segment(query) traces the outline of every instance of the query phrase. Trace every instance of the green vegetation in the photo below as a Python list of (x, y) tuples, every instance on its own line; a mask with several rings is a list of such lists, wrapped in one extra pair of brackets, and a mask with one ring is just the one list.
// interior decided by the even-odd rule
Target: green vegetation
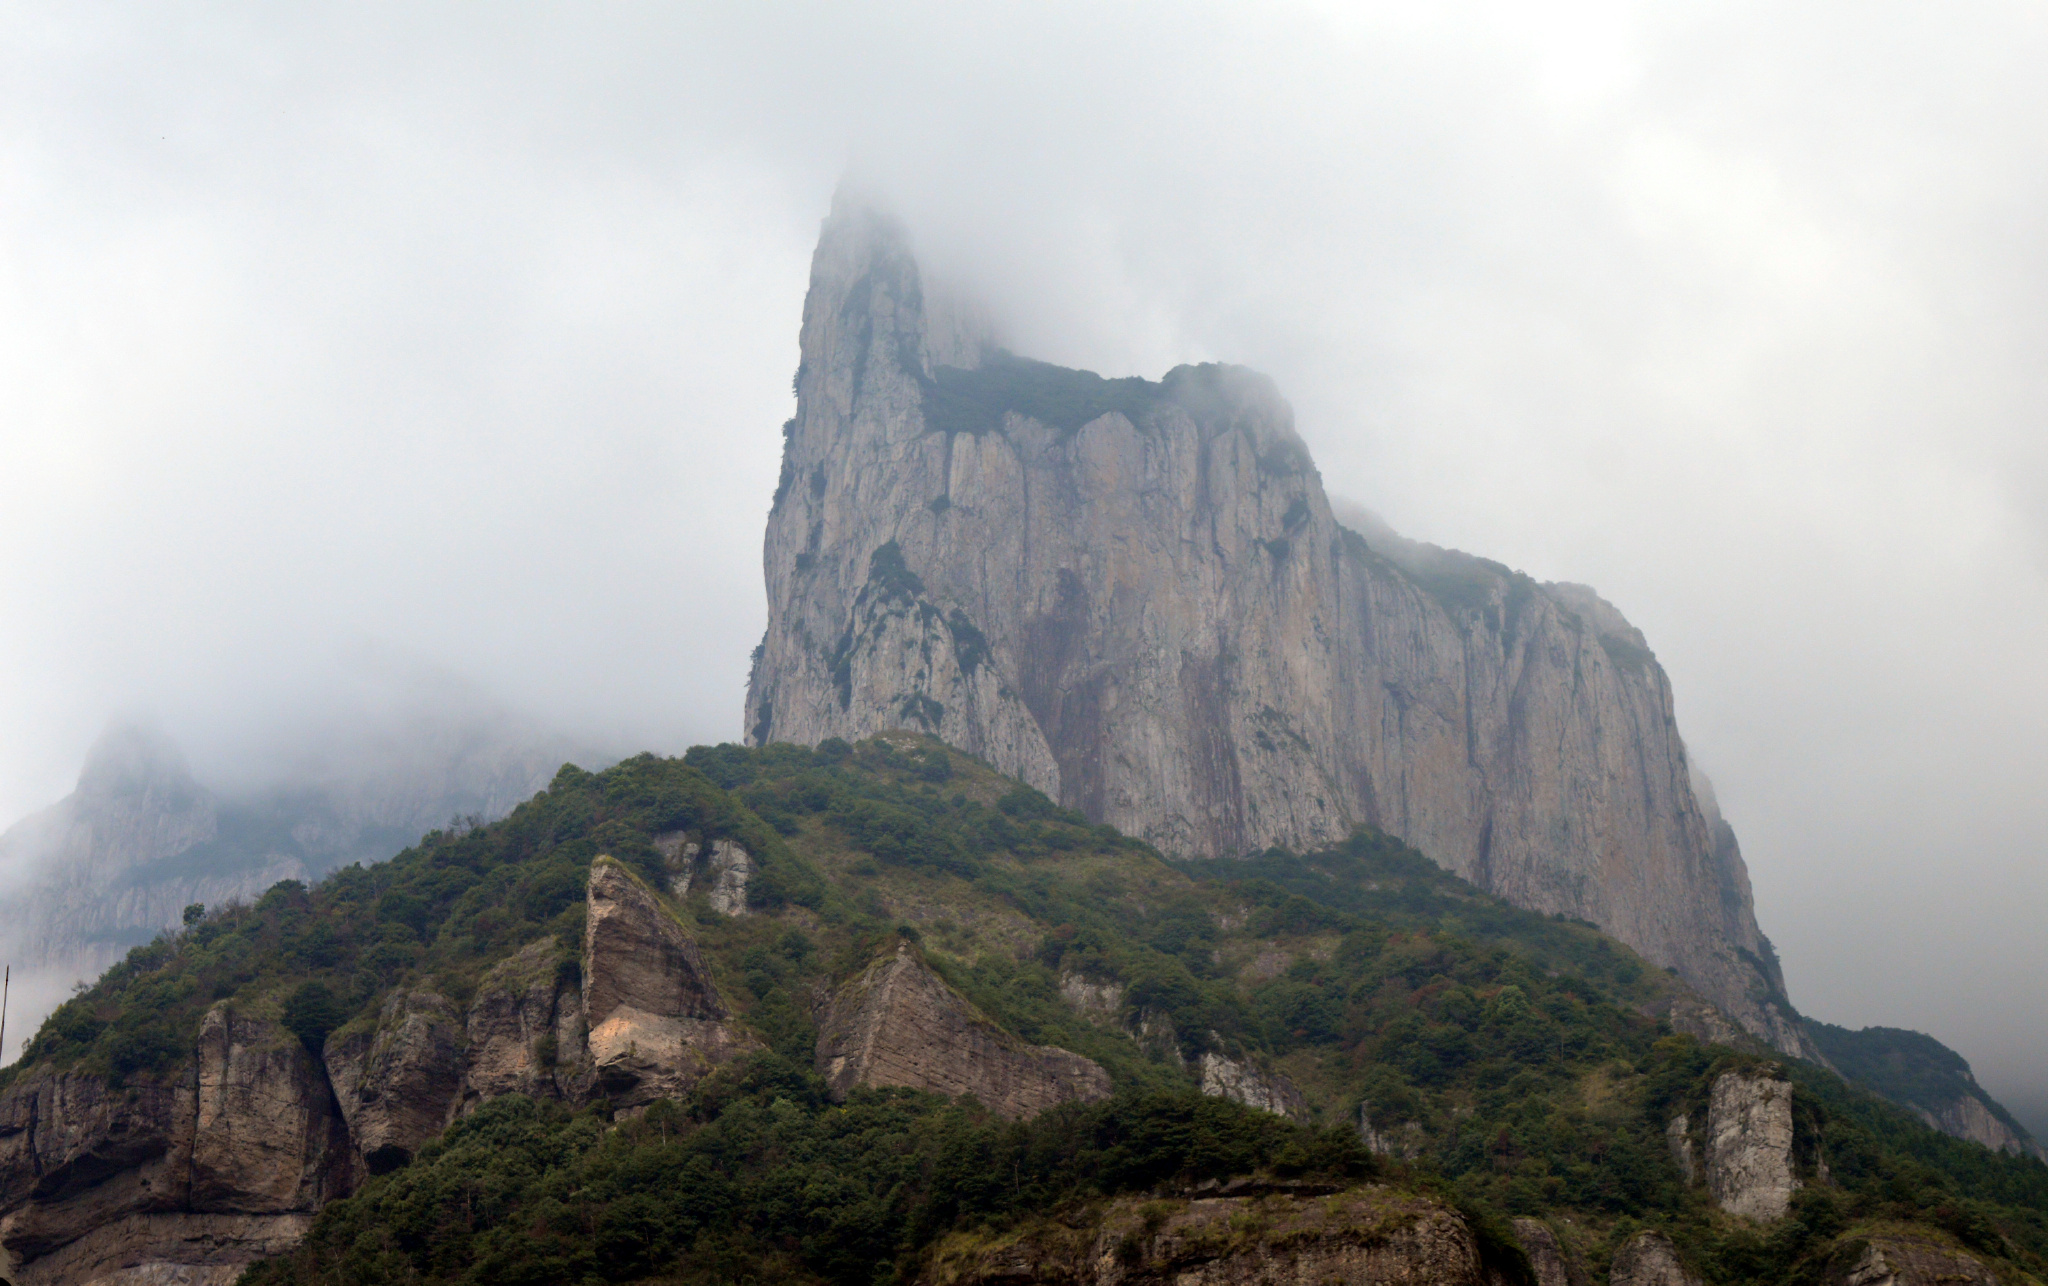
[[(1520, 911), (1473, 889), (1391, 838), (1367, 831), (1318, 854), (1272, 851), (1239, 861), (1176, 863), (927, 738), (898, 734), (856, 745), (699, 747), (679, 761), (642, 756), (597, 775), (566, 767), (548, 790), (493, 826), (432, 835), (387, 864), (342, 870), (316, 887), (279, 884), (255, 906), (213, 915), (141, 949), (50, 1018), (14, 1077), (74, 1065), (125, 1083), (182, 1074), (204, 1009), (223, 996), (269, 1005), (307, 1047), (374, 1013), (391, 986), (427, 983), (464, 1005), (484, 970), (535, 939), (580, 943), (583, 886), (593, 857), (609, 852), (663, 887), (658, 833), (737, 838), (758, 860), (748, 917), (728, 918), (697, 899), (678, 905), (731, 1005), (772, 1050), (631, 1121), (513, 1098), (486, 1105), (406, 1165), (325, 1209), (307, 1246), (252, 1281), (896, 1280), (948, 1229), (1034, 1218), (1116, 1194), (1253, 1171), (1383, 1179), (1436, 1192), (1493, 1229), (1511, 1215), (1565, 1216), (1595, 1266), (1637, 1227), (1662, 1227), (1712, 1282), (1814, 1281), (1842, 1238), (1887, 1221), (1932, 1226), (2019, 1280), (2048, 1266), (2048, 1167), (1958, 1142), (1819, 1068), (1793, 1067), (1800, 1189), (1791, 1218), (1761, 1229), (1736, 1223), (1680, 1179), (1664, 1131), (1674, 1114), (1702, 1112), (1713, 1076), (1761, 1056), (1697, 1043), (1646, 1016), (1681, 985), (1586, 925)], [(899, 932), (988, 1016), (1025, 1040), (1085, 1053), (1110, 1072), (1118, 1096), (1013, 1125), (924, 1094), (863, 1091), (833, 1106), (811, 1066), (816, 1035), (809, 1003)], [(1285, 1073), (1307, 1101), (1305, 1126), (1198, 1096), (1190, 1067), (1210, 1054)], [(1358, 1147), (1360, 1118), (1404, 1158), (1369, 1160)], [(1103, 1000), (1087, 1012), (1062, 996), (1082, 983)]]
[(2020, 1134), (2026, 1133), (2003, 1107), (1982, 1092), (1964, 1059), (1929, 1035), (1908, 1030), (1880, 1027), (1853, 1030), (1809, 1019), (1805, 1026), (1825, 1057), (1846, 1077), (1894, 1101), (1936, 1112), (1964, 1098), (1978, 1099), (1993, 1116)]
[(1094, 372), (1064, 368), (998, 351), (973, 370), (940, 366), (933, 382), (924, 388), (924, 412), (928, 432), (978, 434), (1000, 432), (1005, 414), (1013, 411), (1070, 434), (1101, 415), (1120, 412), (1137, 424), (1144, 411), (1163, 397), (1163, 385), (1135, 377), (1105, 379)]

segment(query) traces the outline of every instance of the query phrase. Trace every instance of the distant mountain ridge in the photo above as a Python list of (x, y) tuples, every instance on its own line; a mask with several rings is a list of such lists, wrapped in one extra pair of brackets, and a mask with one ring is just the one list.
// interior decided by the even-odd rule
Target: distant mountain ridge
[(541, 788), (580, 747), (508, 716), (470, 711), (458, 717), (417, 719), (403, 725), (354, 764), (333, 764), (286, 784), (231, 794), (214, 791), (196, 780), (180, 749), (166, 734), (144, 724), (116, 723), (94, 744), (71, 795), (0, 833), (0, 869), (12, 878), (0, 896), (0, 944), (15, 972), (9, 1029), (23, 1038), (75, 980), (90, 980), (129, 950), (180, 924), (185, 907), (250, 902), (281, 880), (308, 881), (351, 863), (382, 861), (434, 828), (496, 819)]
[(1994, 1150), (2048, 1160), (2048, 1152), (2013, 1116), (1978, 1084), (1967, 1061), (1934, 1038), (1920, 1032), (1879, 1026), (1853, 1030), (1809, 1019), (1806, 1026), (1823, 1053), (1845, 1077), (1917, 1112), (1927, 1123), (1953, 1136), (1969, 1139)]

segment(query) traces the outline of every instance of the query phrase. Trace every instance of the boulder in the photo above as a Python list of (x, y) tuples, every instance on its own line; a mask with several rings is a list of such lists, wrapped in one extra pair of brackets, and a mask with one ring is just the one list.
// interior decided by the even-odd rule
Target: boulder
[(421, 1145), (442, 1131), (451, 1118), (464, 1084), (463, 1022), (450, 1002), (438, 993), (422, 990), (394, 992), (386, 1001), (373, 1028), (344, 1028), (329, 1037), (326, 1048), (326, 1067), (356, 1151), (371, 1173), (382, 1173), (407, 1163)]
[(1585, 1274), (1568, 1254), (1551, 1228), (1540, 1220), (1529, 1218), (1512, 1219), (1512, 1227), (1517, 1241), (1528, 1259), (1537, 1286), (1586, 1286)]
[(1668, 1237), (1661, 1232), (1645, 1231), (1637, 1234), (1623, 1245), (1614, 1257), (1609, 1276), (1610, 1286), (1701, 1286), (1701, 1280), (1682, 1265)]
[(658, 896), (616, 860), (602, 856), (593, 863), (588, 885), (582, 992), (593, 1093), (607, 1095), (617, 1107), (642, 1107), (658, 1098), (682, 1096), (715, 1066), (761, 1047), (759, 1040), (734, 1022), (692, 938)]
[(972, 1095), (1000, 1116), (1022, 1120), (1065, 1100), (1096, 1101), (1110, 1096), (1108, 1073), (1091, 1060), (1058, 1047), (1029, 1045), (997, 1026), (931, 970), (911, 943), (899, 941), (895, 950), (877, 958), (833, 994), (821, 1019), (816, 1056), (818, 1070), (837, 1100), (859, 1085), (904, 1086), (951, 1095)]

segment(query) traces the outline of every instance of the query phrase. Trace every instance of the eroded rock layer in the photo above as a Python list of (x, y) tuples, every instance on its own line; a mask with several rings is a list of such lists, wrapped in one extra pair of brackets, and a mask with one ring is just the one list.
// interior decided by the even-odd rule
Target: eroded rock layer
[(823, 229), (804, 315), (797, 399), (765, 544), (770, 621), (750, 686), (746, 720), (751, 741), (856, 738), (901, 725), (931, 732), (1083, 811), (1178, 854), (1234, 856), (1272, 844), (1316, 845), (1368, 823), (1400, 836), (1458, 874), (1523, 906), (1590, 920), (1690, 981), (1756, 1035), (1789, 1052), (1811, 1054), (1754, 917), (1739, 851), (1696, 796), (1668, 682), (1639, 632), (1584, 586), (1542, 585), (1496, 564), (1341, 526), (1272, 382), (1239, 367), (1180, 367), (1158, 382), (1101, 379), (1000, 354), (930, 295), (899, 228), (871, 211), (843, 201)]
[(1110, 1096), (1108, 1073), (1091, 1060), (1058, 1047), (1028, 1045), (996, 1026), (931, 970), (908, 943), (899, 943), (897, 949), (873, 962), (832, 996), (819, 1023), (817, 1069), (838, 1098), (858, 1085), (904, 1086), (951, 1095), (972, 1094), (997, 1114), (1013, 1119), (1028, 1117), (1065, 1100), (1095, 1101)]
[(1487, 1272), (1471, 1229), (1458, 1214), (1428, 1201), (1375, 1186), (1329, 1195), (1277, 1195), (1112, 1203), (1099, 1222), (1078, 1229), (1054, 1222), (996, 1238), (959, 1236), (939, 1244), (919, 1280), (927, 1286), (987, 1286), (1041, 1282), (1088, 1286), (1254, 1286), (1308, 1286), (1325, 1282), (1467, 1286), (1498, 1279)]

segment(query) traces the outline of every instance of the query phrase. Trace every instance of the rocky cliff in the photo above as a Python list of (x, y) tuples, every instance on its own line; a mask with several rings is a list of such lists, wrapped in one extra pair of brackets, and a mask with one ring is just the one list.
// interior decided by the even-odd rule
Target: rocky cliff
[(0, 1271), (17, 1286), (165, 1282), (226, 1286), (253, 1260), (291, 1249), (324, 1202), (350, 1192), (364, 1177), (400, 1167), (462, 1111), (506, 1092), (581, 1102), (602, 1096), (628, 1111), (662, 1095), (681, 1095), (712, 1066), (760, 1045), (730, 1017), (694, 945), (661, 900), (610, 858), (597, 859), (584, 890), (589, 922), (578, 987), (556, 940), (537, 941), (486, 972), (465, 1015), (447, 997), (423, 988), (396, 988), (368, 1019), (331, 1032), (317, 1057), (280, 1022), (277, 996), (249, 1004), (222, 1001), (204, 1013), (188, 1069), (174, 1083), (119, 1086), (100, 1073), (39, 1071), (17, 1080), (0, 1097)]
[(1424, 1197), (1380, 1187), (1363, 1187), (1329, 1195), (1327, 1190), (1115, 1202), (1083, 1228), (1050, 1222), (995, 1237), (958, 1236), (939, 1243), (918, 1280), (926, 1286), (1062, 1283), (1072, 1286), (1249, 1286), (1268, 1283), (1346, 1283), (1472, 1286), (1500, 1279), (1486, 1271), (1474, 1233), (1460, 1215)]
[(1233, 366), (1180, 367), (1156, 382), (1064, 370), (1008, 355), (952, 320), (962, 314), (928, 289), (900, 228), (874, 211), (843, 199), (823, 228), (804, 311), (797, 399), (764, 546), (770, 618), (748, 691), (747, 726), (752, 743), (855, 738), (898, 725), (928, 730), (1079, 809), (1178, 854), (1235, 856), (1273, 844), (1306, 847), (1368, 824), (1402, 837), (1448, 868), (1524, 907), (1590, 920), (1693, 983), (1750, 1031), (1785, 1051), (1811, 1056), (1754, 917), (1740, 859), (1697, 799), (1668, 680), (1640, 633), (1588, 588), (1540, 584), (1499, 564), (1340, 525), (1281, 396), (1266, 378)]
[(927, 965), (909, 942), (901, 942), (835, 991), (820, 1018), (816, 1054), (818, 1073), (841, 1100), (856, 1085), (902, 1086), (953, 1095), (973, 1095), (996, 1114), (1013, 1119), (1026, 1118), (1063, 1101), (1100, 1101), (1111, 1094), (1110, 1076), (1092, 1060), (1060, 1048), (1027, 1045), (978, 1012)]
[(1711, 1083), (1703, 1133), (1696, 1136), (1690, 1116), (1680, 1115), (1671, 1121), (1667, 1132), (1677, 1167), (1687, 1184), (1704, 1183), (1717, 1206), (1729, 1214), (1756, 1221), (1776, 1220), (1786, 1213), (1798, 1183), (1794, 1153), (1793, 1085), (1771, 1070), (1737, 1070), (1720, 1073)]

